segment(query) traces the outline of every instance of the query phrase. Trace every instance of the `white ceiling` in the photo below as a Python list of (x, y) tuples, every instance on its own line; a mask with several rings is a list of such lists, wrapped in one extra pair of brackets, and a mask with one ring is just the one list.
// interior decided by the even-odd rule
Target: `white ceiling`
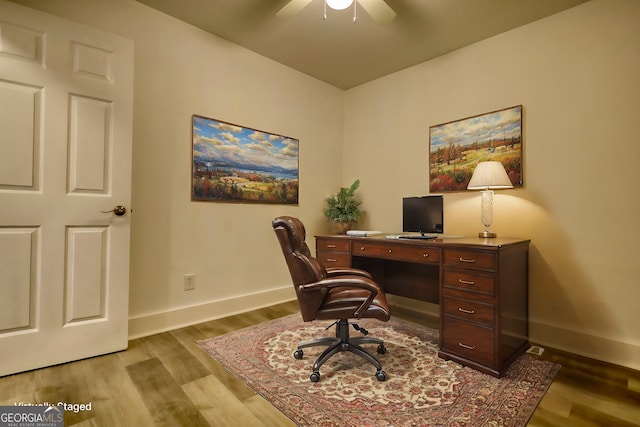
[(575, 6), (589, 0), (384, 0), (396, 13), (395, 19), (388, 23), (376, 23), (359, 4), (357, 8), (357, 22), (353, 23), (353, 7), (343, 11), (327, 10), (327, 20), (323, 19), (324, 0), (313, 0), (295, 16), (287, 19), (280, 18), (275, 15), (289, 0), (136, 0), (151, 7), (337, 87), (347, 89), (430, 59), (462, 47)]

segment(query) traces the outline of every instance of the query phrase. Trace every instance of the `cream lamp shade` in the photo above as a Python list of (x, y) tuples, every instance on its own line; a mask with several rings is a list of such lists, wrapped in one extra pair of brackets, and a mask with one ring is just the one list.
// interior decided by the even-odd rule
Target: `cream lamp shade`
[(503, 189), (514, 188), (501, 162), (495, 161), (486, 161), (478, 163), (470, 180), (467, 189), (472, 190), (499, 189)]
[(478, 234), (479, 237), (490, 238), (498, 236), (489, 230), (493, 219), (493, 189), (503, 189), (514, 188), (501, 162), (495, 161), (487, 161), (478, 163), (469, 182), (467, 189), (472, 190), (483, 190), (481, 193), (481, 221), (485, 227), (484, 231)]

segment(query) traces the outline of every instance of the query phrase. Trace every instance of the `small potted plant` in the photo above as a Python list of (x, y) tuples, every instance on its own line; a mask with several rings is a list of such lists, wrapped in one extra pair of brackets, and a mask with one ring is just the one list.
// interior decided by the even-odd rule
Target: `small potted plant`
[(358, 222), (360, 214), (359, 206), (362, 202), (355, 198), (355, 191), (359, 188), (360, 181), (356, 180), (350, 187), (341, 187), (336, 194), (326, 198), (326, 206), (324, 210), (324, 214), (326, 218), (336, 224), (340, 233), (345, 233), (354, 224)]

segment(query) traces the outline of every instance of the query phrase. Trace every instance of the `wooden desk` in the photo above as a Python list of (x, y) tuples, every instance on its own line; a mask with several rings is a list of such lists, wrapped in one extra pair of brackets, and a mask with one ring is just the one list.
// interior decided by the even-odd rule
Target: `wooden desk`
[(366, 237), (334, 236), (316, 236), (316, 257), (326, 267), (355, 267), (369, 271), (386, 292), (440, 305), (440, 321), (439, 356), (474, 368), (498, 377), (502, 375), (512, 361), (528, 348), (528, 256), (529, 240), (502, 238), (485, 239), (477, 238), (449, 238), (430, 240), (411, 240), (387, 239), (383, 236)]

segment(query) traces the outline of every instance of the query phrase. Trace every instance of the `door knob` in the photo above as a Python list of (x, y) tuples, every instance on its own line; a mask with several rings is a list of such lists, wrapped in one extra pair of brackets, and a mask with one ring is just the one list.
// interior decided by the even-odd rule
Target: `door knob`
[(124, 206), (119, 205), (115, 207), (114, 208), (114, 209), (107, 211), (100, 211), (103, 213), (109, 213), (113, 212), (116, 216), (121, 216), (125, 214), (126, 213), (126, 209)]

